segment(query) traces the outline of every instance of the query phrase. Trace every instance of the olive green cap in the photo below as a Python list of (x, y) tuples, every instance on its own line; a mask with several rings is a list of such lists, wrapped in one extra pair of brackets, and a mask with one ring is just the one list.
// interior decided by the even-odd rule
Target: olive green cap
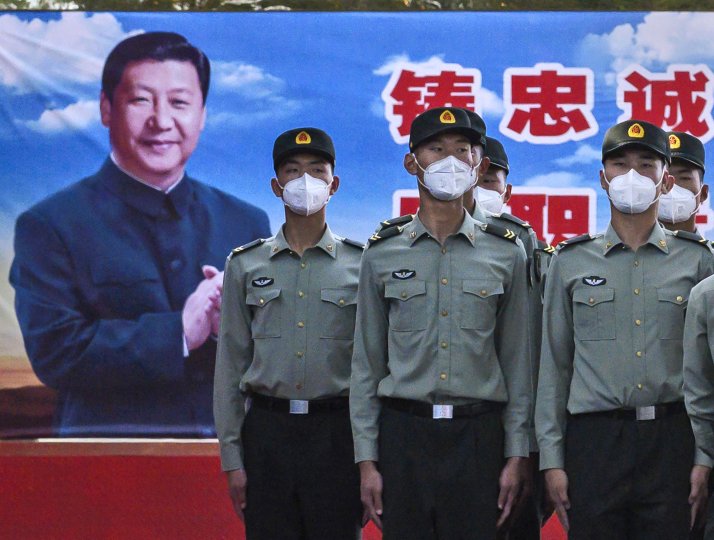
[(680, 159), (688, 162), (700, 168), (705, 171), (705, 151), (704, 146), (699, 139), (689, 134), (682, 132), (673, 131), (668, 133), (668, 137), (671, 159)]
[(485, 135), (473, 128), (468, 115), (464, 109), (451, 107), (440, 107), (438, 108), (428, 109), (416, 117), (412, 123), (410, 130), (410, 137), (409, 148), (412, 151), (423, 142), (439, 134), (450, 131), (464, 134), (470, 140), (472, 144), (482, 144), (482, 136)]
[(508, 157), (502, 144), (497, 140), (491, 137), (486, 137), (486, 146), (485, 155), (490, 159), (490, 166), (495, 166), (504, 169), (508, 174), (509, 170), (509, 166)]
[(332, 139), (327, 133), (320, 129), (309, 127), (290, 129), (282, 134), (275, 140), (273, 151), (273, 156), (274, 168), (276, 171), (282, 162), (291, 155), (299, 153), (309, 153), (316, 154), (328, 160), (334, 168), (335, 160), (335, 151)]
[(670, 154), (667, 133), (660, 128), (648, 122), (637, 120), (630, 120), (619, 123), (607, 130), (602, 145), (602, 156), (603, 162), (607, 155), (614, 151), (630, 145), (637, 145), (646, 147), (664, 158), (668, 164), (670, 161)]

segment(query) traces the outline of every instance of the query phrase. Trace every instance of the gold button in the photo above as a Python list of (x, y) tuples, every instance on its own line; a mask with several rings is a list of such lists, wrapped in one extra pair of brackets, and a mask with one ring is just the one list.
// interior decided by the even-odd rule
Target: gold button
[(444, 350), (445, 349), (448, 347), (448, 343), (444, 341), (441, 342), (441, 346)]
[(303, 353), (302, 351), (298, 351), (296, 354), (296, 355), (298, 358), (302, 358), (303, 357)]
[(480, 291), (480, 295), (482, 296), (486, 296), (487, 292), (487, 291), (483, 289)]
[(299, 290), (298, 295), (300, 298), (304, 297), (304, 292), (302, 291), (300, 291)]
[(637, 384), (637, 388), (641, 390), (643, 387), (643, 385), (641, 384)]
[(634, 294), (637, 295), (639, 295), (640, 291), (639, 288), (635, 288), (634, 290)]
[(607, 242), (606, 244), (606, 248), (608, 248), (612, 247), (613, 243), (612, 245), (612, 242)]
[(639, 266), (639, 261), (637, 260), (634, 261), (634, 266), (637, 266), (635, 267)]
[(637, 351), (636, 354), (637, 357), (642, 357), (642, 353), (641, 351)]
[(447, 250), (444, 248), (442, 248), (441, 251), (442, 254), (446, 254)]
[(448, 311), (445, 309), (444, 308), (441, 312), (441, 315), (445, 317), (446, 316), (448, 316)]
[(299, 321), (297, 325), (299, 328), (303, 328), (305, 325), (303, 321)]
[(343, 299), (339, 299), (338, 303), (340, 306), (344, 306), (345, 304), (345, 300)]
[(590, 304), (594, 304), (595, 301), (594, 298), (590, 297), (588, 300), (589, 305)]
[(297, 390), (301, 390), (303, 386), (301, 385), (303, 384), (296, 384), (296, 388)]
[(447, 376), (447, 374), (445, 373), (441, 373), (440, 375), (440, 379), (442, 380), (446, 380)]
[(448, 282), (447, 278), (442, 278), (441, 280), (441, 284), (446, 285), (448, 284)]
[(640, 326), (641, 324), (641, 322), (638, 318), (636, 321), (635, 319), (635, 324), (636, 326)]
[(306, 268), (306, 263), (302, 262), (304, 263), (300, 263), (302, 264), (300, 265), (302, 269)]
[(259, 304), (262, 305), (265, 303), (265, 300), (262, 298), (259, 299)]
[(677, 296), (676, 299), (677, 302), (681, 302), (683, 301), (683, 297), (681, 296)]
[(402, 292), (400, 295), (403, 299), (407, 298), (407, 294), (406, 292)]

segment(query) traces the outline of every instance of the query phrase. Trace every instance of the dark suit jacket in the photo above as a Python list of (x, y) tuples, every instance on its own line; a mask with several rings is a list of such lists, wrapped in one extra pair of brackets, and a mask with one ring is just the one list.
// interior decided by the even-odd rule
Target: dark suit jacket
[(168, 195), (130, 179), (108, 159), (98, 173), (70, 186), (30, 208), (16, 220), (15, 255), (9, 278), (16, 291), (16, 309), (30, 361), (40, 380), (58, 391), (57, 427), (62, 436), (152, 435), (157, 436), (214, 436), (211, 406), (215, 344), (212, 338), (184, 359), (181, 311), (186, 300), (203, 278), (201, 266), (208, 263), (222, 269), (231, 249), (257, 238), (271, 235), (266, 212), (186, 176)]

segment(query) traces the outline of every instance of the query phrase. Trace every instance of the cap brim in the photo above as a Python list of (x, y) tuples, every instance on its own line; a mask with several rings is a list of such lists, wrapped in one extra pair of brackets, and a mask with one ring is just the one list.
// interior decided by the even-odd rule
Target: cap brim
[(458, 127), (444, 126), (443, 128), (431, 133), (427, 136), (416, 142), (412, 141), (413, 148), (441, 134), (449, 131), (461, 133), (467, 137), (472, 144), (476, 144), (485, 145), (485, 135), (482, 135), (478, 132), (470, 128), (462, 127)]
[(312, 148), (293, 148), (283, 153), (277, 157), (274, 161), (274, 168), (276, 172), (279, 167), (285, 160), (291, 156), (298, 154), (305, 153), (310, 154), (314, 154), (324, 158), (334, 167), (335, 163), (335, 158), (326, 151), (318, 149)]
[(604, 160), (609, 154), (626, 146), (638, 146), (645, 147), (664, 158), (667, 163), (671, 162), (671, 158), (669, 155), (665, 154), (658, 148), (650, 143), (637, 141), (625, 141), (618, 144), (607, 150), (607, 152), (603, 154), (602, 159)]
[(704, 163), (699, 162), (696, 158), (688, 154), (672, 154), (670, 159), (677, 159), (685, 161), (705, 171), (705, 167)]

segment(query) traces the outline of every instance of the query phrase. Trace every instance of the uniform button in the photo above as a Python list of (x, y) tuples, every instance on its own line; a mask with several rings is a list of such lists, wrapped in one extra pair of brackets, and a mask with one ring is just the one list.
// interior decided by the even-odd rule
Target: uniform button
[(639, 295), (640, 291), (639, 288), (635, 288), (634, 290), (634, 294), (637, 295)]
[(441, 278), (441, 284), (446, 285), (448, 284), (448, 279), (446, 278)]
[(595, 301), (594, 298), (590, 297), (588, 300), (589, 305), (590, 304), (594, 304)]
[(634, 266), (637, 266), (635, 267), (639, 266), (639, 261), (637, 260), (634, 261)]
[(442, 248), (441, 251), (442, 254), (446, 254), (447, 250), (444, 248)]
[(642, 352), (640, 351), (638, 351), (637, 350), (636, 355), (638, 358), (642, 357)]
[(480, 292), (481, 297), (482, 296), (486, 296), (487, 292), (487, 291), (482, 289)]
[(278, 251), (278, 247), (276, 246), (275, 245), (272, 249), (273, 254), (274, 253)]
[(303, 321), (299, 321), (297, 324), (297, 325), (299, 328), (303, 328), (305, 325)]
[(403, 291), (400, 295), (400, 297), (404, 299), (407, 298), (407, 293)]
[(440, 375), (440, 379), (442, 380), (446, 380), (447, 378), (447, 374), (445, 373), (441, 373)]
[(301, 390), (303, 386), (301, 385), (303, 384), (298, 384), (300, 383), (296, 384), (296, 386), (295, 386), (297, 390)]
[(677, 296), (676, 299), (677, 302), (681, 302), (683, 301), (683, 297), (681, 296)]
[(296, 354), (296, 355), (298, 358), (302, 358), (304, 353), (302, 351), (298, 351)]
[(302, 269), (306, 268), (306, 263), (302, 262), (300, 266), (301, 266)]
[(265, 300), (262, 298), (259, 299), (259, 304), (262, 305), (265, 303)]
[(640, 326), (641, 324), (641, 320), (637, 319), (636, 321), (635, 319), (635, 324), (636, 326)]
[(445, 309), (444, 308), (441, 312), (441, 315), (445, 317), (448, 316), (448, 311)]
[(304, 296), (304, 292), (302, 291), (298, 291), (298, 296), (301, 298), (305, 297)]
[(643, 385), (641, 384), (637, 384), (637, 387), (640, 391), (643, 387)]
[(180, 269), (182, 266), (182, 261), (179, 259), (175, 259), (170, 262), (170, 268), (172, 271), (176, 271)]
[(345, 305), (345, 301), (344, 299), (340, 299), (339, 298), (338, 303), (340, 306), (344, 306)]
[(441, 345), (441, 348), (446, 349), (448, 347), (448, 343), (444, 341), (442, 341), (440, 345)]
[(612, 242), (607, 242), (606, 244), (606, 248), (608, 248), (612, 247), (613, 243), (612, 245)]

